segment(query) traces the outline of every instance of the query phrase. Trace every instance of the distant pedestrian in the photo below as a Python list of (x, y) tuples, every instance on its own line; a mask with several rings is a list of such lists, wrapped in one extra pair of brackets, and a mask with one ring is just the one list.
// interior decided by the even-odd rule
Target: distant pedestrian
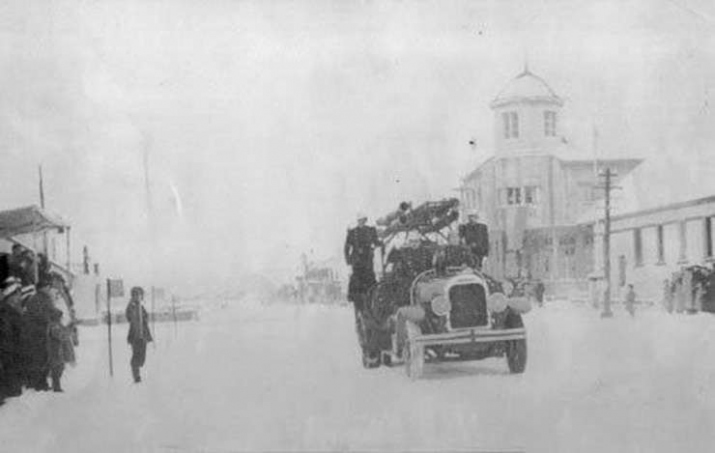
[(133, 287), (131, 290), (131, 297), (128, 305), (125, 311), (126, 318), (129, 324), (129, 330), (127, 340), (132, 349), (132, 356), (130, 362), (133, 378), (136, 383), (141, 382), (140, 368), (144, 365), (146, 357), (146, 349), (147, 343), (153, 341), (148, 325), (148, 314), (142, 303), (144, 296), (144, 290), (140, 287)]
[(674, 309), (674, 302), (673, 285), (669, 279), (665, 279), (663, 282), (663, 303), (664, 307), (668, 313), (672, 313)]
[(625, 307), (629, 314), (633, 317), (635, 316), (635, 311), (636, 295), (633, 284), (629, 284), (627, 292), (625, 298)]
[(545, 285), (540, 279), (536, 284), (534, 288), (534, 294), (538, 305), (541, 307), (543, 306), (545, 290)]

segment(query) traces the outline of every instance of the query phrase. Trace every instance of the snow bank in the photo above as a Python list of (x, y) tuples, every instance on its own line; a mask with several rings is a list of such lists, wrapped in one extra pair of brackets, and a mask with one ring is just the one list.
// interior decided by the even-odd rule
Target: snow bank
[(651, 309), (639, 312), (634, 320), (617, 307), (615, 319), (601, 320), (598, 312), (584, 305), (554, 304), (532, 310), (526, 317), (529, 340), (529, 364), (524, 375), (509, 375), (504, 360), (426, 366), (424, 380), (409, 382), (400, 368), (361, 369), (350, 307), (231, 304), (205, 313), (199, 322), (157, 324), (157, 344), (149, 348), (144, 384), (131, 384), (124, 325), (114, 330), (115, 377), (108, 378), (105, 327), (83, 327), (79, 366), (67, 371), (64, 395), (30, 392), (0, 408), (0, 436), (3, 452), (256, 451), (524, 450), (531, 451), (708, 451), (715, 410), (714, 316), (706, 315), (671, 315)]

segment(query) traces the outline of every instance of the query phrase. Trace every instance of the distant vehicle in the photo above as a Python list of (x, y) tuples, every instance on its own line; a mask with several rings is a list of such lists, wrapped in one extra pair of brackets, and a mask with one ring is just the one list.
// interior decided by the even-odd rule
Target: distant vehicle
[(303, 275), (297, 277), (298, 295), (301, 303), (311, 303), (336, 304), (340, 302), (342, 298), (342, 292), (339, 278), (334, 270), (328, 267), (320, 267), (305, 261)]
[(394, 220), (378, 232), (390, 250), (383, 262), (384, 269), (379, 281), (367, 292), (363, 311), (356, 311), (356, 328), (363, 355), (363, 366), (370, 367), (403, 363), (408, 377), (417, 378), (422, 375), (425, 363), (477, 360), (493, 357), (505, 357), (511, 373), (523, 373), (527, 360), (527, 340), (522, 314), (530, 310), (530, 303), (527, 297), (505, 292), (503, 284), (480, 271), (466, 266), (470, 261), (469, 250), (466, 246), (448, 243), (446, 231), (457, 219), (458, 200), (450, 199), (437, 202), (428, 202), (400, 216), (392, 216)]

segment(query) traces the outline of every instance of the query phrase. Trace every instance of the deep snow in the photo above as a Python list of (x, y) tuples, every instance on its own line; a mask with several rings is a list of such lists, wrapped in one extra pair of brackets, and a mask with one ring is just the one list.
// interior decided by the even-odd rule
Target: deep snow
[(64, 394), (28, 392), (0, 408), (0, 450), (4, 452), (182, 452), (357, 450), (362, 451), (455, 450), (558, 451), (661, 451), (713, 451), (715, 412), (715, 315), (669, 315), (654, 308), (640, 311), (634, 320), (617, 307), (615, 318), (603, 321), (591, 307), (562, 302), (535, 309), (526, 316), (529, 341), (529, 361), (525, 375), (508, 375), (504, 359), (427, 366), (424, 379), (411, 383), (400, 368), (361, 369), (356, 344), (351, 307), (260, 305), (234, 302), (226, 308), (204, 313), (200, 321), (157, 325), (157, 345), (150, 346), (142, 385), (131, 384), (125, 326), (114, 326), (115, 376), (108, 378), (105, 326), (82, 328), (78, 367), (66, 370)]

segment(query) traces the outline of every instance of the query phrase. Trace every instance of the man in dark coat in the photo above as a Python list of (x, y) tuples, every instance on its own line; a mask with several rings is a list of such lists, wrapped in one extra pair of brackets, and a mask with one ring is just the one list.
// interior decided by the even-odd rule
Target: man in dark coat
[(148, 325), (148, 314), (142, 304), (144, 293), (142, 287), (133, 287), (131, 290), (131, 296), (130, 301), (125, 311), (125, 315), (129, 324), (129, 328), (127, 340), (132, 349), (132, 355), (130, 363), (134, 380), (137, 383), (141, 382), (140, 369), (145, 363), (147, 343), (153, 341)]
[(51, 313), (47, 333), (47, 365), (52, 383), (52, 390), (55, 392), (63, 392), (61, 384), (61, 379), (66, 362), (70, 361), (66, 353), (67, 347), (72, 348), (72, 344), (69, 330), (61, 324), (61, 320), (63, 313), (60, 309), (54, 308)]
[(478, 222), (478, 214), (475, 212), (471, 212), (468, 218), (468, 223), (459, 226), (459, 235), (461, 243), (466, 245), (469, 249), (473, 260), (473, 267), (481, 270), (484, 257), (488, 256), (489, 252), (489, 242), (488, 229), (486, 225)]
[(7, 397), (17, 396), (21, 395), (25, 372), (23, 361), (22, 343), (23, 339), (23, 323), (19, 280), (10, 276), (3, 284), (0, 307), (0, 401)]
[(23, 287), (21, 291), (25, 308), (24, 314), (25, 326), (24, 345), (25, 343), (27, 382), (28, 386), (38, 391), (44, 391), (49, 390), (48, 381), (49, 370), (48, 365), (47, 333), (52, 314), (55, 309), (52, 289), (44, 284), (37, 293), (32, 285)]
[(367, 216), (363, 214), (358, 214), (358, 226), (348, 230), (344, 248), (345, 259), (348, 265), (352, 267), (352, 272), (349, 283), (348, 294), (348, 299), (354, 303), (356, 309), (361, 310), (364, 296), (371, 286), (376, 283), (376, 279), (374, 269), (374, 249), (378, 246), (383, 246), (378, 237), (376, 228), (371, 226), (366, 225), (367, 221)]

